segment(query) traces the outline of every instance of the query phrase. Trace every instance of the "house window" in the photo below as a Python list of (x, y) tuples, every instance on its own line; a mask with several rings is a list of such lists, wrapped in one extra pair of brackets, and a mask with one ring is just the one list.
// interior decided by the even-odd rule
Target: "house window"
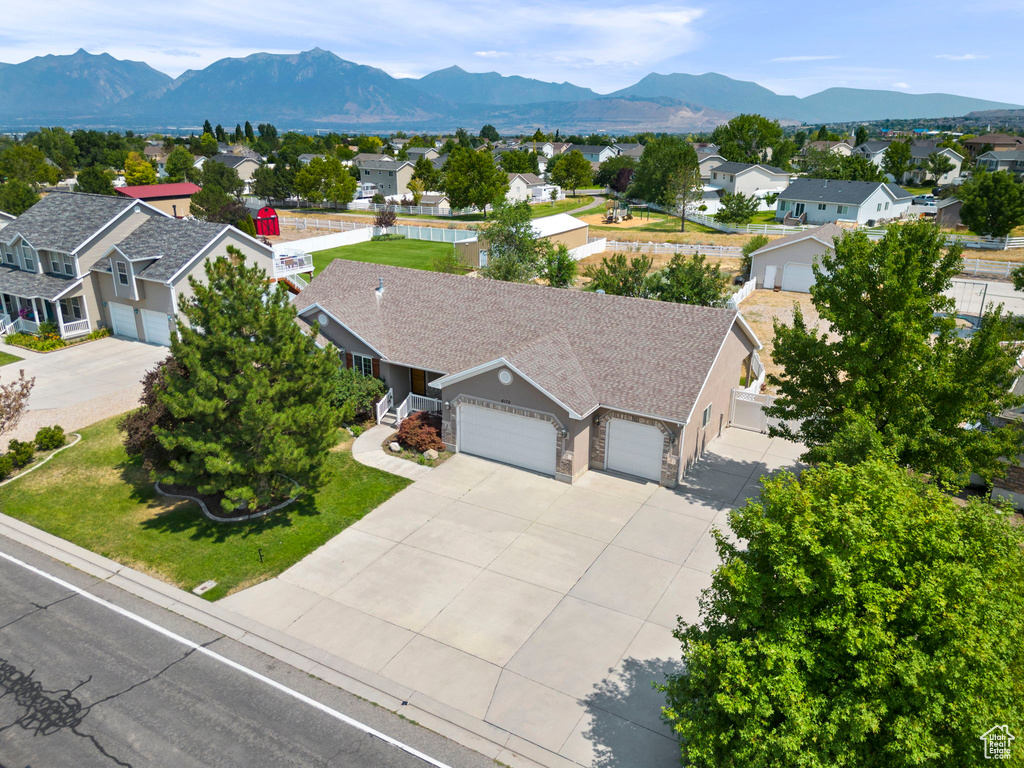
[(65, 274), (69, 276), (75, 276), (75, 266), (73, 257), (69, 255), (63, 255), (63, 265)]
[(704, 410), (702, 416), (702, 423), (701, 425), (702, 429), (708, 426), (711, 420), (712, 409), (712, 405), (710, 403)]
[(62, 265), (61, 260), (59, 254), (51, 252), (49, 256), (51, 270), (53, 273), (60, 274), (62, 271)]
[(879, 212), (882, 210), (882, 205), (880, 202), (877, 206), (876, 211)]
[(372, 377), (373, 375), (373, 371), (372, 358), (353, 354), (353, 368), (365, 376)]
[(118, 282), (124, 286), (129, 286), (129, 278), (127, 265), (123, 262), (116, 262)]
[(84, 319), (80, 297), (66, 298), (60, 300), (61, 314), (65, 321), (72, 319), (79, 320)]
[(32, 249), (23, 243), (22, 248), (22, 257), (24, 269), (34, 272), (36, 268), (35, 266), (34, 255)]
[(844, 215), (848, 213), (849, 206), (843, 205), (839, 205), (837, 208), (837, 214)]
[(715, 174), (714, 171), (712, 175), (714, 177), (712, 178), (717, 180), (718, 176), (716, 172)]
[(15, 265), (15, 259), (13, 249), (12, 247), (4, 247), (4, 262), (10, 265)]
[(889, 208), (889, 202), (885, 202), (885, 210), (888, 210)]
[(789, 201), (779, 201), (779, 211), (788, 211), (790, 207)]
[(818, 211), (823, 211), (827, 210), (827, 204), (821, 203), (820, 202), (817, 206)]

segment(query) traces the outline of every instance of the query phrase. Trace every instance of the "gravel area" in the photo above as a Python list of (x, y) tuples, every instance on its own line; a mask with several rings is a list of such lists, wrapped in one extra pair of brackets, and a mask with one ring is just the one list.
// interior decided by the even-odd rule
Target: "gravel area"
[(740, 304), (741, 314), (754, 331), (764, 348), (758, 353), (767, 373), (781, 374), (782, 370), (772, 359), (772, 352), (774, 345), (774, 334), (773, 321), (777, 320), (786, 325), (792, 325), (794, 317), (794, 306), (799, 305), (808, 326), (815, 327), (820, 331), (827, 330), (827, 323), (821, 319), (811, 300), (811, 294), (758, 289)]
[(27, 411), (16, 428), (3, 435), (3, 448), (10, 439), (26, 440), (33, 439), (39, 428), (45, 426), (61, 425), (69, 433), (110, 417), (124, 413), (137, 407), (142, 393), (141, 383), (135, 387), (116, 393), (102, 396), (70, 406), (54, 409), (32, 410)]

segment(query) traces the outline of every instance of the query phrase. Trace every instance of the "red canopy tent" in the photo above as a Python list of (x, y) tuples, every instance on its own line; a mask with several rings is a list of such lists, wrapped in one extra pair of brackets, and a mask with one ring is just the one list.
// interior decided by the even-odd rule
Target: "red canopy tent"
[(276, 211), (270, 207), (264, 207), (258, 211), (255, 221), (257, 234), (264, 236), (278, 236), (280, 233), (280, 227)]

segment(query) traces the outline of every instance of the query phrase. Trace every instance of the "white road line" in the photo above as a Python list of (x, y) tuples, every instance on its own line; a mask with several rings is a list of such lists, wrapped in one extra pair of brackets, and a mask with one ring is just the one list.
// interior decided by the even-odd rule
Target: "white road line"
[(127, 610), (109, 602), (23, 561), (0, 551), (0, 557), (12, 563), (41, 576), (77, 594), (160, 634), (278, 690), (342, 722), (383, 741), (437, 768), (451, 768), (447, 765), (383, 733), (284, 685), (202, 646)]

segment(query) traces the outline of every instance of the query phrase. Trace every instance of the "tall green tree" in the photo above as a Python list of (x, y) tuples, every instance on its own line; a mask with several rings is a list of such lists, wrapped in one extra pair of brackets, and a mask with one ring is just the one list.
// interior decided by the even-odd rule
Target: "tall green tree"
[(198, 141), (197, 153), (208, 158), (218, 154), (219, 148), (216, 137), (210, 132), (204, 132), (201, 136)]
[(250, 143), (254, 142), (255, 136), (253, 128), (249, 120), (247, 120), (244, 125), (244, 132), (246, 141)]
[(1007, 724), (1015, 735), (1024, 731), (1024, 643), (1024, 538), (1003, 513), (976, 499), (964, 507), (886, 458), (873, 458), (856, 466), (826, 465), (804, 471), (799, 481), (788, 473), (763, 482), (760, 499), (729, 513), (729, 526), (742, 545), (716, 529), (716, 548), (722, 561), (701, 601), (700, 624), (681, 624), (675, 635), (681, 642), (684, 671), (668, 681), (663, 716), (679, 738), (684, 763), (692, 768), (795, 766), (810, 768), (896, 768), (977, 766), (985, 764), (981, 735), (997, 724)]
[(759, 207), (760, 202), (755, 196), (747, 196), (742, 193), (725, 193), (721, 200), (721, 207), (715, 215), (715, 220), (724, 223), (741, 225), (749, 223), (753, 218)]
[(294, 183), (295, 172), (282, 164), (278, 164), (273, 167), (267, 166), (262, 166), (253, 173), (253, 195), (270, 200), (284, 200), (295, 194)]
[(47, 159), (43, 152), (36, 147), (29, 145), (20, 145), (14, 144), (0, 151), (0, 180), (8, 181), (17, 180), (35, 187), (56, 183), (59, 175), (57, 168), (47, 163)]
[(939, 184), (942, 176), (954, 170), (956, 166), (950, 158), (939, 152), (933, 152), (928, 157), (925, 163), (925, 168), (929, 174), (933, 177), (935, 183)]
[(725, 293), (730, 277), (727, 273), (721, 271), (717, 264), (708, 263), (704, 255), (699, 253), (688, 256), (677, 253), (665, 267), (650, 276), (648, 289), (650, 297), (662, 301), (711, 307), (724, 307), (728, 301)]
[(1014, 179), (1009, 170), (990, 173), (977, 168), (972, 177), (957, 188), (956, 195), (962, 202), (960, 218), (974, 233), (994, 237), (1005, 237), (1015, 228), (1024, 223), (1024, 185)]
[(881, 169), (884, 173), (892, 175), (896, 183), (900, 183), (902, 179), (912, 165), (911, 146), (909, 141), (892, 141), (883, 153)]
[(797, 306), (792, 327), (776, 322), (773, 360), (784, 372), (767, 376), (769, 384), (778, 387), (779, 396), (767, 412), (778, 419), (799, 421), (797, 428), (783, 424), (771, 431), (804, 442), (808, 462), (837, 458), (833, 443), (841, 435), (844, 462), (860, 458), (876, 444), (892, 450), (900, 463), (949, 484), (963, 485), (972, 471), (989, 480), (1005, 471), (999, 457), (1019, 454), (1024, 433), (1016, 427), (964, 429), (1020, 402), (1009, 392), (1018, 373), (1015, 350), (1001, 344), (1005, 337), (999, 309), (987, 311), (977, 332), (967, 339), (958, 336), (953, 300), (943, 294), (963, 267), (960, 247), (946, 249), (942, 233), (928, 221), (890, 228), (880, 242), (872, 243), (862, 231), (844, 235), (814, 269), (816, 280), (810, 299), (830, 332), (809, 327)]
[(305, 199), (317, 203), (329, 200), (336, 203), (347, 203), (352, 200), (356, 191), (357, 183), (342, 164), (336, 157), (315, 157), (296, 173), (294, 183), (295, 191)]
[(422, 182), (425, 190), (436, 191), (442, 188), (442, 175), (440, 170), (435, 168), (431, 160), (422, 155), (415, 161), (412, 178)]
[(870, 135), (868, 127), (865, 125), (861, 125), (857, 127), (854, 137), (855, 146), (859, 146), (867, 141)]
[(40, 196), (33, 186), (19, 179), (15, 178), (0, 184), (0, 210), (15, 216), (19, 216), (40, 200)]
[(640, 199), (680, 213), (681, 229), (685, 231), (685, 212), (690, 205), (701, 198), (703, 187), (697, 155), (691, 144), (679, 136), (665, 136), (651, 140), (647, 144), (634, 173), (627, 193), (629, 197)]
[(216, 186), (224, 192), (235, 197), (241, 196), (245, 186), (235, 169), (221, 163), (208, 158), (202, 165), (199, 184), (204, 187), (209, 186)]
[(867, 158), (859, 155), (841, 156), (829, 151), (821, 150), (814, 148), (808, 148), (800, 163), (800, 170), (809, 178), (846, 180), (853, 181), (883, 181), (883, 175), (880, 169)]
[(149, 161), (137, 152), (131, 152), (125, 161), (124, 172), (125, 183), (129, 186), (137, 186), (152, 185), (157, 183), (157, 174), (156, 170)]
[(52, 128), (40, 128), (39, 132), (30, 138), (31, 143), (38, 147), (48, 158), (58, 166), (63, 177), (70, 177), (78, 166), (79, 150), (71, 134), (61, 127)]
[(75, 182), (75, 192), (105, 195), (116, 195), (113, 185), (113, 173), (98, 165), (84, 168), (78, 172)]
[(223, 495), (222, 508), (227, 514), (267, 507), (292, 495), (295, 482), (307, 493), (316, 490), (325, 480), (325, 458), (338, 437), (335, 411), (322, 407), (333, 395), (333, 371), (341, 364), (335, 352), (317, 347), (314, 334), (305, 333), (295, 321), (296, 311), (282, 283), (270, 284), (265, 270), (246, 264), (243, 253), (229, 246), (227, 256), (208, 261), (206, 282), (189, 277), (193, 296), (183, 302), (170, 353), (188, 373), (187, 379), (168, 370), (165, 389), (159, 396), (176, 422), (170, 429), (154, 429), (163, 448), (175, 457), (167, 469), (158, 472), (162, 482), (196, 488), (201, 494)]
[(551, 181), (564, 189), (571, 189), (574, 196), (579, 188), (589, 186), (592, 182), (592, 168), (589, 161), (577, 150), (573, 150), (560, 156), (553, 170), (549, 171)]
[(167, 182), (172, 183), (182, 182), (188, 180), (190, 175), (194, 172), (198, 173), (194, 167), (195, 159), (185, 146), (177, 146), (170, 152), (165, 163), (165, 171), (167, 175)]
[(643, 254), (628, 258), (624, 253), (617, 253), (609, 257), (602, 257), (601, 265), (589, 264), (584, 271), (584, 275), (589, 281), (585, 286), (585, 290), (594, 291), (602, 291), (607, 294), (639, 298), (649, 298), (651, 285), (649, 276), (653, 263), (652, 257)]
[(486, 278), (511, 282), (527, 282), (537, 277), (548, 244), (539, 237), (533, 225), (532, 212), (529, 204), (524, 201), (515, 203), (502, 203), (495, 206), (490, 222), (482, 226), (479, 231), (479, 239), (487, 244), (487, 265), (480, 270), (481, 275)]
[(500, 135), (494, 126), (490, 124), (485, 124), (481, 129), (479, 134), (480, 138), (485, 139), (491, 142), (497, 142), (501, 139)]
[(534, 163), (529, 152), (522, 150), (516, 150), (499, 153), (498, 162), (502, 169), (508, 173), (530, 173), (534, 172)]
[(540, 275), (551, 287), (562, 288), (570, 288), (574, 283), (578, 273), (578, 264), (569, 251), (566, 245), (560, 243), (556, 246), (547, 248), (542, 260)]
[(493, 158), (489, 152), (478, 152), (463, 146), (457, 146), (451, 153), (448, 159), (444, 176), (444, 190), (453, 208), (463, 208), (475, 206), (487, 215), (487, 206), (497, 206), (503, 200), (509, 186), (507, 173), (495, 165)]
[(757, 114), (740, 114), (725, 124), (715, 128), (711, 136), (711, 141), (719, 147), (719, 154), (727, 160), (732, 162), (761, 163), (769, 161), (771, 152), (783, 139), (782, 130), (779, 123)]
[[(619, 182), (621, 169), (627, 169), (634, 173), (637, 165), (637, 159), (628, 155), (621, 155), (611, 158), (601, 163), (594, 177), (594, 183), (602, 187), (611, 187), (617, 191), (624, 192), (625, 188), (617, 190), (616, 186)], [(628, 177), (632, 179), (632, 172)]]

